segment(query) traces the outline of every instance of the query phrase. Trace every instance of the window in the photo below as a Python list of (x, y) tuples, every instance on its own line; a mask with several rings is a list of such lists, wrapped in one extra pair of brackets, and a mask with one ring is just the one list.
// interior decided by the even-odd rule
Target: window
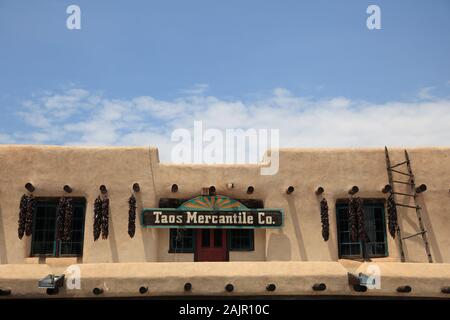
[(384, 202), (380, 201), (365, 201), (363, 205), (364, 207), (364, 220), (365, 230), (368, 240), (365, 244), (361, 241), (353, 242), (351, 239), (350, 228), (348, 214), (348, 203), (339, 203), (336, 208), (337, 216), (339, 255), (340, 257), (353, 258), (362, 258), (364, 249), (367, 257), (382, 257), (388, 255), (386, 237), (386, 230), (384, 214)]
[(31, 249), (31, 256), (51, 256), (55, 257), (64, 256), (81, 256), (83, 248), (85, 211), (85, 199), (72, 198), (72, 203), (74, 211), (72, 222), (72, 233), (70, 241), (61, 241), (56, 239), (56, 220), (57, 208), (59, 201), (58, 197), (53, 199), (37, 199), (36, 208), (33, 218), (33, 227)]
[(179, 228), (175, 229), (170, 229), (170, 244), (169, 253), (194, 253), (194, 242), (195, 236), (194, 238), (195, 233), (194, 229), (188, 229)]
[(230, 229), (228, 233), (229, 245), (229, 251), (254, 251), (254, 229)]

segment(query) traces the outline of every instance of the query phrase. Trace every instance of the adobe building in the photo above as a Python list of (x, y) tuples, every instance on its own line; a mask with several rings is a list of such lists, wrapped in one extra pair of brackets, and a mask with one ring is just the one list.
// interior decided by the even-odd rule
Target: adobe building
[(450, 298), (450, 148), (429, 148), (391, 149), (386, 154), (384, 148), (362, 149), (280, 149), (278, 174), (261, 176), (260, 169), (269, 163), (233, 165), (180, 165), (160, 163), (157, 148), (139, 147), (113, 147), (99, 148), (4, 145), (0, 147), (0, 299), (25, 298), (196, 296), (306, 296), (418, 297)]

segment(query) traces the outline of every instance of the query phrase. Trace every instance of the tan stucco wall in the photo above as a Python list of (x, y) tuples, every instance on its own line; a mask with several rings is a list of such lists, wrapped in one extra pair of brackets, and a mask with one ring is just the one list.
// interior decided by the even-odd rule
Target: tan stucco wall
[[(11, 289), (11, 295), (0, 298), (67, 298), (86, 297), (90, 298), (184, 296), (240, 296), (244, 295), (269, 296), (330, 296), (399, 297), (403, 298), (414, 297), (450, 298), (448, 294), (442, 293), (441, 288), (448, 285), (450, 278), (450, 264), (406, 263), (378, 263), (377, 265), (381, 271), (380, 287), (361, 292), (354, 291), (348, 283), (348, 270), (345, 265), (338, 262), (313, 262), (295, 261), (285, 262), (274, 261), (270, 262), (209, 262), (191, 263), (187, 262), (171, 263), (87, 263), (78, 265), (81, 279), (79, 288), (69, 289), (67, 281), (74, 283), (68, 274), (66, 278), (66, 284), (57, 295), (47, 295), (45, 290), (36, 286), (37, 280), (48, 274), (63, 274), (66, 270), (60, 266), (44, 264), (32, 265), (18, 264), (0, 265), (0, 289)], [(367, 272), (367, 264), (355, 263), (355, 272)], [(408, 285), (413, 289), (408, 293), (398, 293), (397, 287)], [(326, 291), (314, 291), (312, 287), (320, 283), (326, 284)], [(276, 284), (276, 291), (266, 291), (267, 284)], [(192, 290), (188, 292), (184, 291), (184, 283), (192, 283)], [(226, 292), (225, 287), (228, 283), (234, 286), (234, 292)], [(92, 293), (94, 288), (103, 289), (103, 293), (97, 296)], [(140, 295), (139, 290), (141, 286), (148, 287), (148, 292)]]
[[(30, 237), (25, 237), (20, 241), (17, 236), (18, 205), (26, 182), (31, 182), (36, 186), (35, 197), (55, 196), (63, 196), (62, 187), (67, 184), (73, 188), (72, 196), (86, 197), (87, 203), (84, 244), (82, 262), (157, 261), (157, 233), (153, 230), (136, 229), (136, 236), (131, 240), (127, 233), (128, 215), (128, 198), (131, 194), (132, 183), (138, 181), (143, 189), (138, 198), (138, 204), (144, 203), (149, 206), (153, 206), (157, 203), (150, 165), (150, 152), (156, 153), (156, 149), (142, 148), (86, 148), (78, 149), (63, 147), (39, 147), (1, 146), (0, 152), (0, 263), (23, 263), (30, 252)], [(92, 223), (93, 219), (93, 204), (99, 193), (99, 187), (102, 183), (107, 186), (111, 201), (110, 212), (110, 232), (108, 240), (93, 241)]]
[[(163, 229), (144, 229), (137, 223), (136, 236), (131, 240), (127, 233), (128, 213), (128, 201), (133, 183), (138, 182), (141, 188), (138, 198), (138, 209), (145, 207), (157, 207), (159, 199), (165, 197), (191, 198), (200, 195), (202, 187), (215, 186), (218, 194), (238, 199), (262, 199), (266, 208), (282, 208), (285, 212), (285, 220), (283, 229), (261, 229), (255, 231), (255, 252), (230, 252), (230, 261), (319, 261), (338, 262), (335, 205), (337, 199), (348, 198), (347, 190), (355, 184), (360, 188), (359, 196), (365, 198), (386, 198), (380, 189), (388, 182), (383, 148), (369, 149), (281, 149), (280, 154), (280, 168), (278, 174), (271, 176), (260, 176), (260, 165), (175, 165), (159, 163), (157, 149), (145, 147), (139, 148), (106, 148), (27, 146), (0, 145), (0, 265), (10, 265), (25, 264), (30, 266), (65, 267), (72, 264), (124, 263), (124, 271), (127, 263), (162, 262), (193, 262), (193, 254), (168, 254), (168, 231)], [(73, 196), (85, 197), (87, 202), (83, 258), (71, 258), (29, 258), (30, 238), (17, 239), (18, 210), (20, 198), (25, 192), (24, 184), (31, 181), (36, 188), (35, 197), (59, 197), (63, 195), (62, 187), (67, 184), (73, 187)], [(429, 189), (419, 198), (434, 260), (447, 269), (450, 262), (450, 179), (450, 148), (418, 148), (409, 150), (417, 185), (424, 182)], [(107, 185), (110, 201), (110, 235), (108, 239), (94, 242), (92, 234), (93, 204), (102, 184)], [(330, 210), (330, 241), (322, 241), (319, 205), (319, 199), (314, 192), (318, 186), (323, 186)], [(404, 241), (407, 262), (427, 262), (425, 251), (420, 236)], [(399, 221), (404, 237), (419, 231), (414, 210), (399, 208)], [(388, 236), (389, 257), (372, 260), (379, 263), (400, 262), (396, 240)], [(393, 163), (403, 161), (403, 149), (390, 149)], [(249, 185), (255, 186), (255, 194), (247, 195), (246, 190)], [(288, 196), (285, 191), (290, 184), (295, 187), (294, 193)], [(171, 193), (171, 186), (175, 182), (179, 187), (179, 193)], [(230, 182), (234, 184), (233, 190), (225, 186)]]

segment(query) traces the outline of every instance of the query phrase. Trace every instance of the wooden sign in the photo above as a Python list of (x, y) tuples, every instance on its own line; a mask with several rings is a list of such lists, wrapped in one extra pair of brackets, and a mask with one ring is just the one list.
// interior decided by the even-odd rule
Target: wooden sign
[(156, 208), (151, 208), (142, 210), (142, 226), (152, 228), (205, 228), (280, 228), (283, 224), (283, 211), (280, 209), (257, 209), (221, 210), (196, 210)]

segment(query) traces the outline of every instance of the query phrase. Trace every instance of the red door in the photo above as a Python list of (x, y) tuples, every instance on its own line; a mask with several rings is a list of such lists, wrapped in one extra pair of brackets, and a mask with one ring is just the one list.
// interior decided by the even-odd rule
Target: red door
[(228, 254), (227, 245), (226, 230), (222, 229), (197, 229), (195, 259), (195, 261), (228, 261)]

